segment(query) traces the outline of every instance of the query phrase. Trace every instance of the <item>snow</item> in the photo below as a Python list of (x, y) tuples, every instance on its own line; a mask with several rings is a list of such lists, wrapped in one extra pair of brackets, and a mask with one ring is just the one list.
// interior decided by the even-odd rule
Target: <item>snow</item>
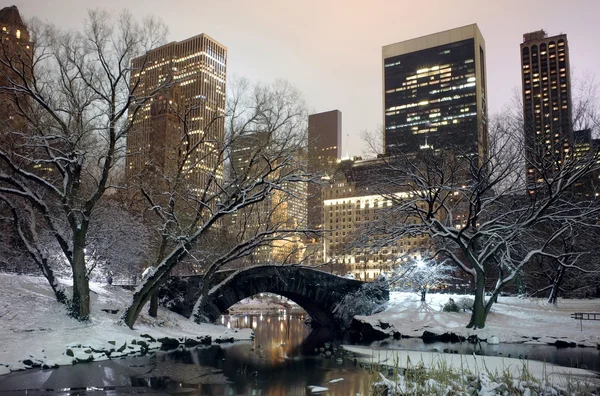
[[(196, 338), (200, 336), (210, 336), (213, 340), (218, 338), (251, 339), (252, 333), (250, 329), (237, 330), (229, 329), (223, 326), (196, 323), (161, 307), (157, 318), (148, 317), (145, 309), (132, 330), (117, 323), (121, 312), (114, 315), (100, 310), (105, 309), (121, 309), (130, 301), (132, 292), (116, 287), (94, 283), (90, 283), (91, 295), (91, 320), (87, 322), (80, 322), (67, 316), (66, 307), (56, 301), (45, 278), (4, 274), (0, 274), (0, 284), (2, 288), (0, 295), (0, 375), (24, 367), (23, 360), (29, 359), (37, 363), (51, 365), (55, 364), (62, 365), (72, 364), (74, 359), (87, 360), (91, 355), (96, 360), (108, 359), (107, 355), (94, 351), (117, 349), (126, 344), (124, 353), (132, 353), (143, 349), (136, 341), (146, 341), (150, 349), (160, 347), (160, 343), (148, 341), (139, 335), (148, 334), (156, 339), (164, 337), (177, 338)], [(112, 357), (125, 355), (114, 352)], [(73, 356), (67, 355), (67, 349), (71, 350)]]
[(533, 377), (540, 379), (553, 379), (558, 382), (562, 379), (569, 377), (588, 378), (591, 382), (596, 378), (596, 374), (588, 370), (559, 366), (543, 362), (529, 360), (525, 361), (518, 359), (493, 356), (450, 354), (437, 352), (428, 352), (386, 349), (378, 350), (362, 346), (343, 345), (343, 348), (358, 355), (362, 361), (402, 368), (411, 368), (421, 365), (426, 368), (439, 367), (446, 367), (460, 371), (466, 369), (473, 372), (480, 372), (501, 373), (508, 372), (515, 378), (519, 378), (522, 374), (524, 366)]
[(558, 306), (546, 303), (546, 299), (510, 297), (499, 297), (488, 316), (485, 328), (475, 330), (465, 328), (471, 316), (469, 311), (456, 313), (442, 312), (442, 307), (451, 297), (456, 301), (465, 296), (452, 294), (427, 294), (426, 300), (423, 304), (417, 294), (405, 292), (391, 292), (389, 304), (384, 311), (370, 316), (359, 316), (358, 319), (376, 326), (381, 322), (387, 323), (393, 326), (389, 331), (396, 331), (406, 336), (419, 337), (426, 331), (438, 334), (450, 332), (466, 337), (475, 334), (482, 340), (488, 340), (492, 343), (546, 343), (551, 344), (559, 340), (597, 348), (600, 344), (600, 321), (583, 321), (583, 331), (580, 330), (580, 322), (571, 318), (570, 314), (576, 312), (600, 312), (600, 299), (589, 300), (559, 299)]
[(328, 382), (332, 384), (337, 383), (345, 380), (343, 379), (345, 378), (335, 378), (337, 379), (333, 379), (329, 381)]
[(325, 387), (311, 385), (306, 387), (313, 393), (320, 393), (324, 392), (329, 391), (329, 389)]

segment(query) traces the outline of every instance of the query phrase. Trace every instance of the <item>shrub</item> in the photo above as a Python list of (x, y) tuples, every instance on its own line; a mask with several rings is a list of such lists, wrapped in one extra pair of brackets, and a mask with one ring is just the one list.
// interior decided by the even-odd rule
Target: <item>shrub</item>
[(445, 305), (444, 303), (443, 310), (445, 312), (458, 312), (460, 311), (459, 307), (456, 303), (452, 298), (449, 298), (449, 300)]
[(466, 297), (463, 297), (458, 300), (457, 304), (459, 309), (460, 309), (464, 312), (468, 310), (471, 311), (474, 304), (474, 299)]

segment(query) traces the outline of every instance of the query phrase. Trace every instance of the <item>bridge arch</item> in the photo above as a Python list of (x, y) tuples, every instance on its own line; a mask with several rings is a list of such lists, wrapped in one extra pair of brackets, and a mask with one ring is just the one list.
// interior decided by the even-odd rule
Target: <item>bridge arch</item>
[[(290, 299), (306, 310), (315, 324), (334, 328), (338, 328), (339, 324), (334, 314), (335, 310), (347, 295), (358, 292), (366, 282), (336, 276), (310, 267), (298, 266), (262, 265), (237, 271), (211, 289), (206, 300), (201, 304), (198, 312), (192, 312), (200, 296), (201, 292), (201, 280), (188, 278), (184, 287), (184, 295), (177, 299), (179, 303), (172, 304), (171, 309), (188, 317), (194, 314), (213, 322), (233, 305), (242, 300), (257, 294), (267, 292), (280, 295)], [(387, 300), (389, 296), (387, 289), (384, 295), (378, 297)], [(370, 314), (365, 312), (358, 312), (355, 314)]]

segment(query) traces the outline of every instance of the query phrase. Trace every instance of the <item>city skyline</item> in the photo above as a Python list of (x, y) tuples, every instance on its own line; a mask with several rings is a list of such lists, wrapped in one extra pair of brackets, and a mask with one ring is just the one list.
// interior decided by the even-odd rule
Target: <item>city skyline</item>
[[(600, 63), (600, 55), (585, 50), (594, 46), (594, 38), (600, 34), (600, 28), (594, 21), (594, 16), (600, 9), (600, 5), (592, 0), (582, 0), (568, 9), (569, 19), (554, 11), (564, 2), (554, 1), (506, 2), (497, 10), (475, 1), (465, 0), (450, 4), (440, 2), (433, 7), (437, 12), (429, 14), (417, 4), (400, 4), (384, 1), (349, 6), (346, 2), (334, 1), (323, 3), (314, 1), (298, 4), (260, 0), (255, 2), (229, 3), (191, 2), (185, 6), (185, 13), (165, 2), (149, 1), (143, 4), (127, 4), (135, 16), (154, 15), (161, 17), (171, 29), (167, 41), (179, 41), (204, 31), (229, 48), (229, 76), (239, 75), (255, 80), (287, 79), (304, 93), (312, 114), (338, 108), (345, 116), (342, 149), (343, 156), (362, 155), (364, 146), (361, 134), (364, 130), (374, 131), (381, 127), (381, 48), (385, 45), (477, 22), (486, 40), (488, 71), (489, 111), (492, 116), (511, 103), (521, 88), (519, 47), (523, 33), (544, 29), (556, 34), (569, 33), (574, 86), (589, 73), (595, 73), (595, 65)], [(31, 0), (14, 1), (25, 19), (35, 17), (52, 22), (67, 29), (79, 28), (88, 8), (101, 7), (112, 10), (122, 10), (122, 3), (111, 0), (80, 3), (67, 0), (57, 0), (50, 5)]]

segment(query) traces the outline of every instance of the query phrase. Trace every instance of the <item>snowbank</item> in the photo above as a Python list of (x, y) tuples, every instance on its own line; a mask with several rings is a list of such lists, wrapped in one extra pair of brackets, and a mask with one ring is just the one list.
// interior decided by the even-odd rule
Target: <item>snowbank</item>
[(484, 329), (473, 330), (465, 328), (470, 318), (470, 311), (460, 313), (442, 312), (442, 306), (452, 297), (456, 302), (464, 295), (438, 294), (428, 294), (425, 303), (420, 301), (420, 296), (413, 293), (401, 292), (391, 292), (389, 304), (384, 311), (368, 317), (362, 316), (357, 319), (375, 326), (386, 323), (394, 327), (388, 329), (390, 333), (397, 332), (405, 336), (420, 337), (425, 330), (439, 335), (450, 332), (467, 338), (475, 333), (480, 339), (489, 340), (493, 343), (536, 343), (553, 344), (558, 340), (583, 346), (600, 347), (600, 321), (583, 321), (583, 331), (580, 330), (580, 322), (571, 318), (570, 314), (576, 312), (600, 312), (600, 300), (582, 300), (560, 299), (557, 307), (547, 303), (545, 299), (506, 297), (500, 297), (489, 315)]
[(431, 368), (439, 365), (460, 371), (466, 369), (473, 372), (485, 371), (495, 373), (502, 373), (507, 372), (517, 379), (522, 373), (524, 368), (537, 379), (554, 378), (557, 382), (566, 377), (588, 378), (591, 382), (597, 379), (596, 374), (587, 370), (560, 366), (538, 361), (492, 356), (452, 354), (436, 352), (428, 352), (386, 349), (378, 350), (368, 347), (347, 345), (343, 345), (343, 348), (358, 355), (361, 361), (368, 363), (373, 363), (401, 368), (410, 368), (420, 366)]
[[(252, 333), (250, 329), (236, 330), (216, 325), (205, 324), (199, 325), (170, 311), (160, 308), (158, 318), (151, 318), (144, 312), (138, 320), (133, 331), (117, 323), (121, 310), (131, 297), (131, 292), (120, 288), (91, 283), (92, 313), (90, 322), (80, 322), (68, 317), (64, 306), (56, 302), (46, 280), (40, 277), (23, 276), (0, 274), (0, 375), (33, 365), (48, 366), (72, 364), (76, 361), (101, 360), (110, 358), (104, 351), (108, 351), (112, 358), (137, 354), (162, 346), (157, 340), (167, 337), (182, 343), (196, 344), (207, 340), (206, 335), (213, 340), (242, 339), (251, 339)], [(117, 309), (119, 313), (110, 313)]]

